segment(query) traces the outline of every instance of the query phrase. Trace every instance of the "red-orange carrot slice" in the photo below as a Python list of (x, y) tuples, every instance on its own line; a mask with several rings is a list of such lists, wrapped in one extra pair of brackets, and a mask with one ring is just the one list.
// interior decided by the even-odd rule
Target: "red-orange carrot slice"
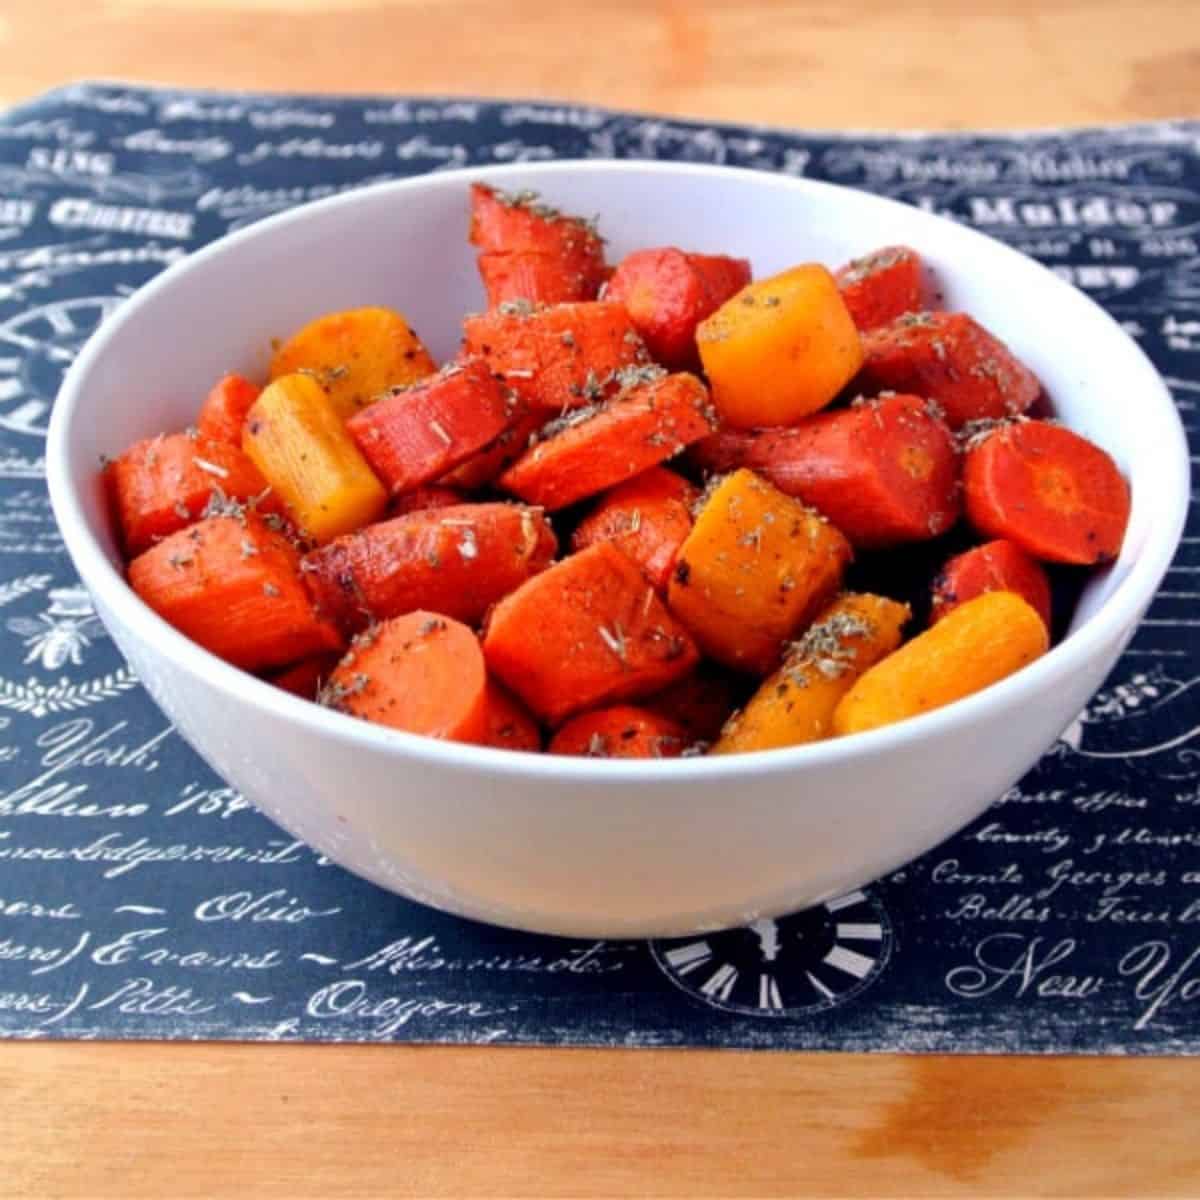
[(716, 428), (716, 418), (703, 383), (691, 374), (663, 375), (662, 370), (646, 369), (647, 382), (634, 385), (605, 405), (572, 413), (546, 427), (540, 441), (505, 471), (498, 481), (499, 486), (529, 502), (554, 510), (605, 490), (669, 458)]
[(932, 589), (931, 624), (936, 622), (960, 605), (986, 592), (1001, 591), (1014, 592), (1027, 601), (1042, 618), (1049, 630), (1051, 623), (1051, 588), (1045, 570), (1013, 542), (1002, 538), (975, 547), (950, 559), (935, 578)]
[(483, 646), (489, 669), (551, 726), (578, 711), (621, 700), (653, 694), (691, 671), (699, 656), (688, 633), (665, 608), (634, 563), (608, 542), (599, 543), (566, 559), (526, 582), (496, 605), (488, 620)]
[(576, 264), (556, 253), (524, 251), (507, 253), (486, 252), (479, 255), (478, 268), (487, 296), (489, 309), (504, 303), (525, 301), (536, 305), (594, 300), (600, 283), (596, 272), (585, 265)]
[(368, 526), (337, 539), (305, 555), (302, 566), (305, 580), (316, 602), (348, 633), (419, 608), (437, 611), (474, 625), (489, 607), (549, 564), (557, 550), (556, 538), (541, 511), (509, 503), (484, 503), (417, 511)]
[(317, 611), (299, 577), (299, 555), (290, 542), (255, 515), (210, 517), (165, 539), (133, 560), (128, 569), (129, 584), (149, 607), (202, 647), (244, 669), (257, 671), (279, 667), (343, 646), (338, 630)]
[(686, 733), (681, 725), (657, 713), (631, 705), (619, 705), (582, 714), (566, 722), (554, 736), (548, 748), (550, 753), (563, 755), (614, 758), (662, 758), (679, 756), (687, 745)]
[(390, 394), (361, 409), (346, 421), (346, 428), (374, 472), (394, 496), (439, 478), (492, 442), (507, 426), (513, 414), (513, 403), (481, 359), (466, 359), (442, 369), (439, 373)]
[(954, 440), (944, 423), (929, 412), (924, 401), (914, 396), (891, 395), (873, 399), (847, 409), (818, 414), (793, 427), (746, 432), (722, 430), (692, 448), (689, 455), (708, 470), (720, 472), (747, 466), (782, 490), (819, 510), (857, 547), (876, 548), (940, 536), (956, 522), (961, 511), (959, 458)]
[(518, 400), (518, 407), (514, 412), (509, 425), (489, 444), (439, 480), (441, 484), (468, 492), (477, 490), (491, 483), (510, 465), (528, 449), (536, 434), (546, 423), (545, 411), (530, 409), (524, 401)]
[(382, 623), (357, 638), (322, 690), (321, 703), (362, 719), (412, 733), (454, 741), (475, 742), (482, 740), (486, 725), (486, 672), (477, 637), (468, 627), (439, 613), (415, 611)]
[(902, 244), (885, 247), (851, 261), (835, 273), (835, 279), (856, 326), (862, 332), (888, 324), (906, 313), (922, 309), (921, 260), (916, 251)]
[(160, 540), (198, 520), (212, 502), (217, 510), (228, 500), (243, 503), (253, 500), (260, 511), (278, 514), (283, 510), (256, 466), (240, 448), (226, 442), (174, 433), (137, 442), (107, 466), (107, 482), (127, 556), (133, 558)]
[(1038, 560), (1085, 565), (1113, 560), (1120, 550), (1130, 512), (1130, 490), (1113, 460), (1103, 449), (1069, 429), (1043, 421), (1019, 421), (988, 432), (965, 454), (964, 477), (967, 516), (973, 526), (987, 537), (1008, 539)]
[(487, 687), (487, 702), (486, 725), (483, 743), (496, 748), (536, 752), (542, 749), (542, 734), (537, 722), (523, 705), (506, 689), (494, 680), (489, 679)]
[(247, 414), (261, 392), (261, 387), (236, 374), (228, 374), (218, 381), (209, 393), (202, 406), (197, 421), (197, 429), (200, 436), (224, 442), (241, 447), (242, 430)]
[(573, 549), (580, 550), (601, 540), (611, 541), (641, 567), (649, 582), (661, 592), (666, 588), (677, 552), (692, 527), (691, 505), (699, 497), (699, 489), (668, 468), (656, 466), (644, 471), (607, 492), (575, 529), (572, 540)]
[(266, 680), (275, 686), (309, 700), (315, 700), (323, 684), (339, 661), (339, 655), (331, 653), (307, 658), (284, 670), (268, 675)]
[(413, 512), (457, 506), (471, 501), (461, 490), (434, 484), (419, 487), (394, 498), (389, 506), (388, 515), (394, 517)]

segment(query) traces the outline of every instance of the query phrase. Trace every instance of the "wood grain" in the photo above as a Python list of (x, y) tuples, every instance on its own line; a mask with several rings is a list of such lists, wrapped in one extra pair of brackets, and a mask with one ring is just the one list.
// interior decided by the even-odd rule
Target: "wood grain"
[[(238, 1197), (718, 1195), (823, 1197), (1196, 1196), (1200, 1190), (1200, 1073), (1192, 1062), (813, 1055), (763, 1053), (197, 1045), (75, 1044), (0, 1046), (0, 1197)], [(833, 128), (1042, 126), (1196, 114), (1200, 27), (1194, 0), (980, 0), (940, 3), (617, 0), (584, 6), (539, 0), (324, 0), (120, 0), (64, 6), (39, 0), (0, 3), (0, 100), (12, 102), (71, 79), (106, 77), (210, 87), (551, 97), (714, 118)]]

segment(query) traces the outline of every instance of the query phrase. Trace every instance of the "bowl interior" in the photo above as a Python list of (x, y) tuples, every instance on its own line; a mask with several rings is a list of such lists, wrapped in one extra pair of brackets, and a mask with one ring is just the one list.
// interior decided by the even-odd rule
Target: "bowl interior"
[(233, 369), (254, 376), (264, 374), (272, 343), (310, 318), (334, 309), (379, 303), (403, 310), (437, 358), (455, 352), (462, 316), (484, 303), (466, 237), (468, 180), (484, 177), (506, 188), (533, 187), (564, 210), (597, 215), (613, 262), (632, 249), (657, 243), (748, 257), (758, 277), (813, 258), (832, 265), (888, 242), (907, 242), (923, 254), (946, 308), (968, 310), (1007, 342), (1042, 378), (1059, 418), (1108, 449), (1132, 482), (1135, 507), (1120, 560), (1092, 578), (1082, 597), (1071, 630), (1090, 622), (1157, 541), (1160, 559), (1165, 526), (1178, 526), (1187, 489), (1180, 486), (1181, 434), (1169, 397), (1141, 352), (1097, 306), (1030, 259), (963, 227), (898, 203), (822, 184), (764, 174), (688, 165), (590, 162), (511, 166), (442, 174), (375, 187), (308, 206), (241, 231), (203, 251), (132, 298), (81, 359), (68, 382), (66, 411), (57, 415), (50, 467), (79, 501), (85, 527), (114, 565), (119, 560), (97, 480), (97, 463), (137, 439), (191, 423), (202, 396), (220, 374)]

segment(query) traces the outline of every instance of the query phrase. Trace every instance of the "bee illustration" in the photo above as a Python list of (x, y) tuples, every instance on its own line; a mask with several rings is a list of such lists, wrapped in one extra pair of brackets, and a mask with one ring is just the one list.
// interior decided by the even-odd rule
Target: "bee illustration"
[(89, 595), (82, 586), (73, 586), (49, 591), (50, 603), (46, 611), (35, 619), (20, 617), (11, 618), (5, 623), (8, 630), (22, 637), (28, 650), (24, 663), (39, 661), (47, 671), (57, 670), (69, 663), (77, 666), (82, 664), (84, 652), (94, 640), (107, 635), (95, 612)]

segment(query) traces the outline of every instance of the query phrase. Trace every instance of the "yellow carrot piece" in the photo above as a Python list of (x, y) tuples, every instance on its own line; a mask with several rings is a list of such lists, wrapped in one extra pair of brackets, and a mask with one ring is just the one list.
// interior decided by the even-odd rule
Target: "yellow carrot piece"
[(355, 530), (377, 518), (386, 506), (388, 495), (343, 427), (342, 420), (323, 388), (310, 376), (295, 373), (275, 380), (262, 393), (248, 413), (243, 434), (243, 448), (275, 492), (288, 505), (301, 528), (318, 543)]
[(764, 674), (776, 665), (783, 642), (806, 624), (839, 588), (843, 572), (853, 553), (846, 539), (818, 513), (785, 494), (746, 468), (727, 476), (709, 496), (678, 553), (668, 589), (668, 604), (710, 656), (732, 667)]
[(402, 314), (386, 308), (369, 307), (326, 314), (301, 328), (276, 351), (270, 369), (271, 380), (302, 371), (309, 372), (326, 390), (337, 412), (344, 420), (392, 387), (407, 386), (435, 372), (436, 365)]
[(957, 607), (930, 628), (865, 672), (840, 702), (833, 716), (834, 733), (841, 735), (873, 729), (939, 708), (996, 683), (1046, 653), (1049, 643), (1046, 625), (1034, 609), (1016, 593), (1001, 591), (983, 594)]
[(843, 593), (824, 610), (786, 655), (783, 665), (763, 683), (741, 711), (730, 717), (710, 752), (714, 754), (738, 753), (800, 744), (824, 739), (831, 735), (834, 710), (862, 673), (899, 647), (902, 628), (911, 615), (908, 606), (879, 595)]
[(821, 264), (805, 264), (746, 286), (697, 327), (696, 338), (700, 356), (711, 386), (713, 402), (725, 423), (737, 427), (789, 425), (828, 404), (858, 371), (864, 358), (859, 334), (831, 273)]

